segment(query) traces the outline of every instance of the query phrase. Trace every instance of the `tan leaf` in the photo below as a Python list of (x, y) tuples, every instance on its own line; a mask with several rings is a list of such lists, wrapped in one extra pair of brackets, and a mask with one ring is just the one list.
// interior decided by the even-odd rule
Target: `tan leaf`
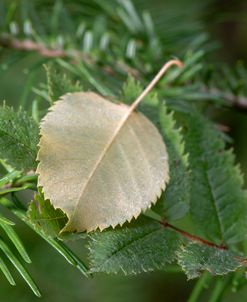
[(43, 187), (45, 198), (50, 200), (54, 207), (61, 208), (68, 216), (69, 220), (63, 231), (91, 231), (98, 228), (102, 230), (110, 226), (114, 227), (132, 219), (151, 206), (157, 200), (169, 179), (168, 157), (165, 145), (160, 134), (153, 124), (144, 116), (140, 113), (134, 112), (137, 106), (143, 98), (152, 88), (170, 66), (175, 65), (182, 67), (182, 63), (177, 60), (171, 60), (165, 64), (156, 76), (130, 107), (123, 104), (115, 104), (92, 92), (67, 94), (54, 104), (41, 123), (41, 136), (38, 156), (39, 164), (37, 169), (39, 186)]
[[(54, 206), (63, 210), (69, 216), (69, 221), (66, 227), (66, 231), (92, 231), (99, 227), (101, 229), (123, 223), (137, 217), (142, 211), (150, 207), (157, 199), (168, 180), (168, 159), (166, 148), (158, 131), (152, 123), (140, 113), (133, 112), (128, 116), (130, 107), (122, 104), (115, 104), (94, 93), (69, 93), (54, 105), (41, 123), (41, 132), (40, 149), (38, 155), (39, 164), (37, 170), (39, 175), (38, 185), (43, 187), (45, 198), (49, 198)], [(125, 123), (121, 121), (126, 117)]]

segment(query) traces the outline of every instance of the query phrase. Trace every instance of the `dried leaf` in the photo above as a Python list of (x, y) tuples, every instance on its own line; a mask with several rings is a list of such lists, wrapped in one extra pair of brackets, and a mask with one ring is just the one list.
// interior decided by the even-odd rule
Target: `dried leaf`
[(38, 184), (43, 187), (45, 198), (50, 199), (55, 208), (61, 208), (68, 216), (69, 220), (64, 230), (69, 231), (91, 231), (98, 228), (102, 230), (110, 226), (114, 227), (132, 219), (155, 203), (169, 179), (168, 166), (168, 158), (165, 145), (158, 131), (152, 123), (140, 113), (134, 112), (132, 108), (122, 104), (115, 104), (92, 92), (67, 94), (53, 106), (41, 123), (41, 132), (40, 149), (38, 155), (39, 164), (37, 170), (39, 175)]

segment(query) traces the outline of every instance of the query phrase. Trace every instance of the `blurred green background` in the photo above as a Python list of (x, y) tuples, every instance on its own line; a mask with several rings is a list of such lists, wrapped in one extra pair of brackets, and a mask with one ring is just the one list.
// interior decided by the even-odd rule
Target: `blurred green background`
[[(180, 302), (186, 301), (196, 281), (187, 281), (183, 273), (176, 271), (149, 273), (131, 277), (99, 275), (91, 279), (86, 279), (77, 271), (70, 266), (40, 238), (24, 225), (13, 218), (17, 223), (18, 232), (28, 250), (33, 262), (28, 268), (42, 290), (43, 296), (41, 300), (45, 302), (56, 301), (63, 302), (68, 301), (101, 302), (139, 301), (144, 302), (162, 301), (167, 302), (171, 301)], [(246, 63), (247, 59), (247, 0), (205, 0), (201, 1), (193, 0), (157, 0), (149, 1), (136, 1), (136, 5), (141, 5), (143, 9), (148, 8), (153, 16), (162, 15), (169, 19), (169, 14), (174, 17), (174, 11), (177, 12), (177, 26), (179, 27), (180, 18), (188, 19), (188, 28), (183, 30), (190, 30), (190, 26), (202, 28), (208, 32), (212, 41), (216, 41), (214, 50), (211, 54), (213, 61), (218, 61), (228, 62), (231, 67), (240, 60)], [(2, 68), (0, 75), (0, 100), (6, 100), (8, 104), (18, 104), (21, 98), (26, 98), (29, 91), (22, 90), (28, 79), (27, 66), (40, 59), (34, 54), (16, 62), (5, 72), (4, 67), (6, 51), (0, 53), (0, 64)], [(246, 114), (229, 111), (218, 114), (218, 118), (230, 127), (230, 134), (234, 141), (237, 157), (245, 174), (245, 179), (247, 184), (247, 122)], [(21, 278), (13, 271), (18, 286), (14, 288), (10, 286), (0, 273), (0, 301), (7, 302), (26, 302), (39, 300), (32, 293)], [(221, 301), (233, 301), (240, 302), (247, 301), (247, 289), (246, 287), (236, 294), (230, 293)], [(205, 290), (201, 301), (207, 301), (215, 281), (216, 277), (209, 288)], [(71, 243), (81, 256), (85, 254), (84, 247), (75, 243)], [(42, 67), (38, 72), (37, 81), (46, 78)], [(5, 5), (10, 5), (11, 1), (0, 0), (0, 10)]]

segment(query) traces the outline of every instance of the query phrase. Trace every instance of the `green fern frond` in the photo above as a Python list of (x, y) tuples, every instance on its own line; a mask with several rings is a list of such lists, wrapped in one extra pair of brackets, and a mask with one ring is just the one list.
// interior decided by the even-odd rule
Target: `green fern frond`
[(211, 240), (220, 243), (233, 244), (246, 238), (247, 218), (247, 196), (246, 191), (242, 189), (243, 183), (243, 178), (240, 172), (239, 166), (235, 166), (235, 159), (232, 150), (225, 150), (225, 143), (218, 129), (208, 120), (199, 113), (192, 109), (193, 114), (189, 114), (184, 117), (186, 130), (185, 137), (186, 145), (186, 149), (189, 154), (189, 161), (191, 169), (191, 196), (190, 203), (191, 213), (193, 220), (206, 237)]
[(17, 170), (25, 170), (25, 171), (34, 169), (36, 166), (36, 161), (37, 147), (39, 136), (38, 126), (30, 116), (24, 111), (20, 109), (17, 113), (11, 108), (4, 105), (0, 107), (0, 158), (7, 161), (7, 163)]
[(72, 83), (72, 81), (66, 74), (62, 74), (57, 70), (55, 69), (54, 65), (50, 64), (44, 66), (46, 71), (47, 78), (47, 82), (49, 99), (51, 104), (56, 101), (63, 95), (67, 93), (77, 92), (83, 90), (79, 82)]
[(187, 213), (189, 209), (190, 191), (190, 178), (188, 161), (188, 157), (185, 153), (185, 148), (183, 139), (181, 131), (176, 125), (173, 112), (168, 113), (168, 111), (164, 103), (160, 105), (159, 113), (160, 111), (160, 124), (161, 132), (164, 138), (166, 145), (169, 157), (170, 181), (163, 195), (163, 207), (165, 215), (165, 218), (169, 221), (175, 220), (183, 217)]

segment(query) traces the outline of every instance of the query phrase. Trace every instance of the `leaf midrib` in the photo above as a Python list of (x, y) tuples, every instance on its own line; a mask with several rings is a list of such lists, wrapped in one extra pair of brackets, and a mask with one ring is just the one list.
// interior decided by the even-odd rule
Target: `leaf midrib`
[[(213, 192), (213, 186), (212, 186), (210, 178), (208, 174), (208, 156), (207, 152), (206, 155), (203, 150), (204, 150), (203, 145), (203, 137), (200, 136), (200, 144), (199, 142), (200, 148), (200, 156), (202, 157), (203, 154), (205, 154), (205, 161), (202, 161), (203, 168), (202, 171), (205, 177), (207, 183), (208, 189), (210, 196), (211, 203), (215, 211), (216, 217), (217, 220), (220, 233), (221, 240), (225, 239), (224, 238), (224, 227), (221, 220), (218, 212), (219, 212), (217, 205), (216, 199)], [(205, 164), (206, 162), (206, 166)]]
[(15, 142), (19, 144), (21, 144), (21, 146), (25, 148), (32, 157), (33, 160), (35, 160), (35, 157), (33, 155), (34, 151), (35, 153), (34, 149), (33, 149), (29, 146), (27, 145), (23, 142), (14, 136), (10, 134), (8, 134), (10, 133), (2, 129), (0, 129), (0, 133), (2, 133), (7, 136), (9, 137)]
[(130, 109), (124, 114), (117, 127), (113, 134), (107, 143), (101, 154), (101, 155), (94, 166), (87, 180), (87, 181), (83, 187), (79, 196), (73, 212), (70, 218), (70, 220), (71, 222), (77, 210), (80, 200), (89, 184), (96, 172), (98, 168), (103, 161), (109, 149), (110, 149), (118, 135), (121, 130), (126, 123), (127, 121), (134, 109), (132, 106), (127, 108)]
[(136, 238), (131, 240), (121, 247), (113, 252), (111, 254), (100, 266), (97, 267), (100, 269), (106, 265), (112, 258), (122, 251), (128, 248), (135, 243), (136, 243), (141, 240), (142, 240), (146, 237), (153, 234), (154, 233), (162, 230), (162, 228), (158, 227), (158, 228), (147, 233), (141, 236), (136, 239)]

